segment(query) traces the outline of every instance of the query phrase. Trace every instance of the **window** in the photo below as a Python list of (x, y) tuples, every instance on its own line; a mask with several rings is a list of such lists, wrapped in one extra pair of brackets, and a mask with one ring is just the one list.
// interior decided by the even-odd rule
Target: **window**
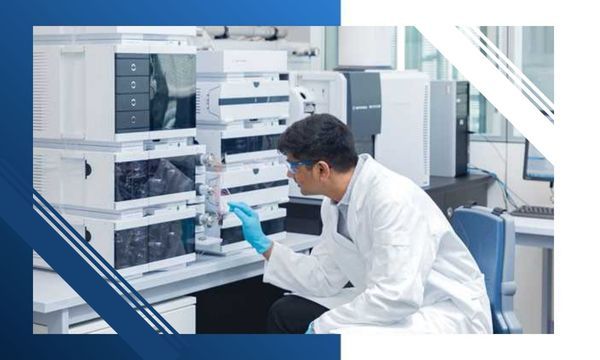
[[(554, 46), (553, 27), (480, 27), (481, 31), (551, 100), (553, 100), (553, 68)], [(522, 142), (523, 138), (513, 126), (475, 88), (471, 86), (470, 103), (470, 130), (474, 132), (470, 140)], [(406, 43), (405, 61), (406, 69), (415, 69), (428, 73), (432, 80), (441, 80), (454, 79), (461, 80), (465, 78), (413, 27), (406, 27), (405, 35)]]
[[(554, 102), (554, 31), (553, 27), (532, 26), (511, 28), (516, 45), (517, 50), (515, 53), (515, 64), (521, 69), (523, 73), (550, 101)], [(523, 139), (523, 137), (516, 129), (511, 126), (511, 137), (516, 138)]]

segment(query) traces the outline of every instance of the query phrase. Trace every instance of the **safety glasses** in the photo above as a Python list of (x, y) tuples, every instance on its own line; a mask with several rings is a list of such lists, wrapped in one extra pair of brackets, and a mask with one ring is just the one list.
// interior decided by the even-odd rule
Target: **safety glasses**
[(304, 160), (302, 161), (286, 161), (287, 166), (290, 173), (295, 174), (296, 174), (298, 167), (303, 165), (306, 166), (312, 166), (315, 162), (316, 161), (308, 160)]

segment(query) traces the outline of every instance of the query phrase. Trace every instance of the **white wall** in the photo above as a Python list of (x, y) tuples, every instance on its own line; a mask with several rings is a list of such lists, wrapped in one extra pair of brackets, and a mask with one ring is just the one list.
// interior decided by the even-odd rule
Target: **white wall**
[[(518, 205), (522, 205), (524, 202), (531, 205), (548, 206), (553, 206), (550, 199), (551, 195), (548, 182), (544, 182), (523, 180), (522, 176), (524, 152), (524, 144), (520, 143), (508, 143), (490, 142), (472, 141), (470, 144), (470, 160), (472, 165), (486, 169), (495, 172), (508, 186), (518, 196), (516, 199)], [(504, 203), (499, 186), (495, 186), (490, 189), (488, 200), (492, 205), (504, 207)]]
[[(531, 205), (552, 206), (550, 198), (551, 194), (548, 183), (523, 180), (522, 173), (524, 150), (524, 144), (489, 142), (479, 142), (471, 141), (470, 146), (470, 160), (472, 165), (494, 172), (523, 200), (516, 198), (517, 204), (522, 205), (524, 201)], [(542, 300), (542, 267), (543, 257), (541, 249), (532, 247), (516, 246), (515, 278), (518, 288), (515, 298), (515, 311), (524, 328), (524, 333), (540, 333), (542, 320), (541, 312)], [(495, 184), (488, 190), (488, 207), (505, 207), (503, 198), (499, 185)]]

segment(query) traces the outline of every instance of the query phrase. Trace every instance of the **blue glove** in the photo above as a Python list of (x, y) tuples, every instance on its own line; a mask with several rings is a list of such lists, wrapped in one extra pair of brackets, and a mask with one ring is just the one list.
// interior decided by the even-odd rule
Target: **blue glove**
[(311, 322), (308, 326), (307, 330), (306, 330), (305, 334), (315, 334), (313, 322)]
[(250, 208), (247, 204), (240, 202), (229, 202), (228, 204), (231, 211), (235, 213), (242, 223), (242, 229), (245, 240), (249, 242), (258, 253), (263, 254), (272, 247), (272, 241), (266, 237), (262, 230), (258, 214)]

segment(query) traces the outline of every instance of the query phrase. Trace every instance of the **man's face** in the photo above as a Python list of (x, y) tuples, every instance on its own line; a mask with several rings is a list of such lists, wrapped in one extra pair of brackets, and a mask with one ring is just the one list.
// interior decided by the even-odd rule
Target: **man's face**
[[(299, 187), (302, 194), (305, 195), (319, 195), (323, 194), (321, 190), (321, 185), (319, 179), (319, 172), (316, 166), (298, 165), (300, 166), (295, 167), (295, 173), (289, 170), (288, 169), (287, 176), (295, 181)], [(293, 163), (299, 160), (290, 155), (287, 155), (287, 161)]]

